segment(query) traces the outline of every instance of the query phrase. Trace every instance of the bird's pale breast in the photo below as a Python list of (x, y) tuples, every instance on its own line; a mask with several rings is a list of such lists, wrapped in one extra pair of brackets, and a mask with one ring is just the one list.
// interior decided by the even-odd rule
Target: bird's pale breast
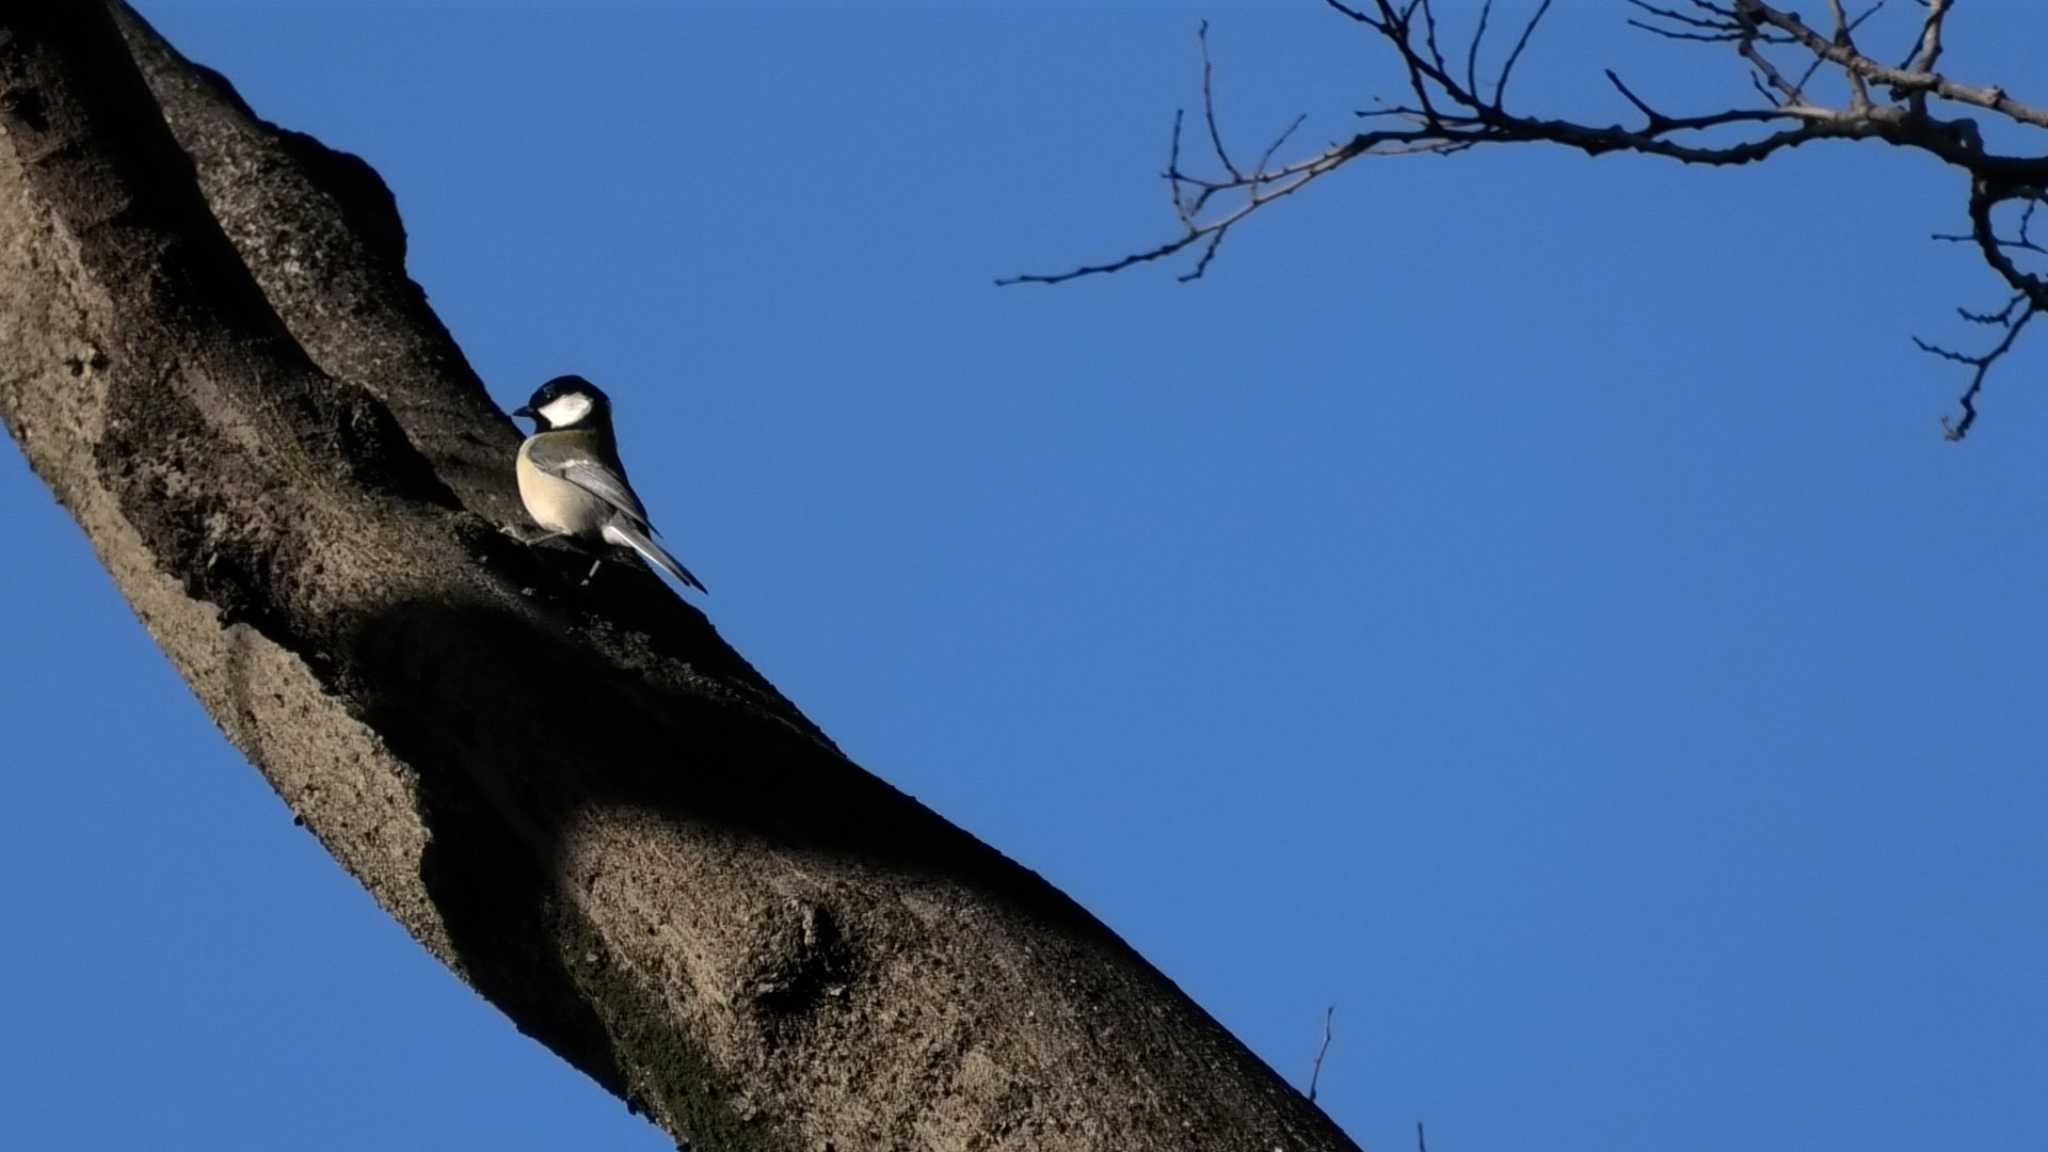
[(520, 447), (515, 473), (522, 501), (533, 521), (549, 531), (580, 536), (596, 536), (612, 511), (604, 502), (577, 485), (544, 472), (530, 463), (528, 456), (531, 439)]

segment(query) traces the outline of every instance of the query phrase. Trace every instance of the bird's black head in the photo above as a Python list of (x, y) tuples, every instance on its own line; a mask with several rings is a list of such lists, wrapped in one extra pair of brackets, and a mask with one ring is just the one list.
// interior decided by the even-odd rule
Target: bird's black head
[(601, 390), (581, 376), (571, 374), (556, 377), (543, 384), (522, 407), (512, 414), (533, 419), (538, 432), (582, 425), (602, 426), (608, 423), (610, 412), (609, 400)]

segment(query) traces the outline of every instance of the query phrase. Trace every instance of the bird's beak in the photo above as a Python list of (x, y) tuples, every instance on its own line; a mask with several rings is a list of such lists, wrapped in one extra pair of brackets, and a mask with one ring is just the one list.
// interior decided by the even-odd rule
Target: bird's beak
[(533, 418), (536, 414), (534, 410), (531, 406), (524, 405), (512, 411), (512, 415), (516, 417)]

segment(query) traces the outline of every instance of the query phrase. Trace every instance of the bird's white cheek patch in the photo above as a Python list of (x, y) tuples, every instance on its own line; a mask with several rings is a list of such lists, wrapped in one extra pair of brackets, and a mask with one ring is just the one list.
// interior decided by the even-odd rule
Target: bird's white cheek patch
[(561, 397), (538, 409), (541, 416), (545, 418), (551, 427), (558, 428), (572, 426), (589, 414), (594, 402), (587, 396), (573, 393)]

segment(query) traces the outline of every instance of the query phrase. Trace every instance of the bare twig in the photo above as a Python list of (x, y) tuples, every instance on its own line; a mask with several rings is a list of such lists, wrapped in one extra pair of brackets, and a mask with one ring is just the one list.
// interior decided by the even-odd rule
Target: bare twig
[(1668, 118), (1651, 107), (1630, 89), (1613, 69), (1605, 69), (1604, 73), (1606, 77), (1619, 93), (1642, 113), (1646, 119), (1646, 129), (1653, 129), (1662, 124), (1668, 122)]
[(1213, 68), (1209, 50), (1208, 23), (1205, 19), (1199, 24), (1198, 36), (1203, 66), (1202, 90), (1204, 114), (1211, 143), (1218, 160), (1233, 179), (1242, 180), (1242, 174), (1232, 162), (1225, 148), (1216, 119), (1212, 84)]
[(1275, 139), (1263, 152), (1255, 170), (1261, 172), (1266, 171), (1274, 155), (1306, 120), (1306, 112), (1297, 116)]
[(1927, 9), (1920, 34), (1915, 43), (1913, 51), (1902, 66), (1903, 70), (1914, 73), (1931, 73), (1938, 61), (1943, 48), (1942, 39), (1943, 25), (1951, 7), (1950, 0), (1922, 0)]
[[(1834, 23), (1833, 43), (1837, 46), (1855, 52), (1853, 37), (1854, 26), (1841, 0), (1827, 0)], [(1852, 91), (1851, 110), (1861, 112), (1868, 109), (1870, 102), (1868, 88), (1862, 75), (1851, 68), (1847, 73)], [(1809, 74), (1820, 66), (1820, 58), (1816, 56), (1814, 63), (1809, 69)]]
[[(1493, 5), (1492, 0), (1484, 0), (1475, 32), (1469, 41), (1466, 62), (1466, 86), (1468, 90), (1477, 92), (1479, 88), (1477, 77), (1477, 61), (1491, 15)], [(1496, 92), (1496, 103), (1499, 95), (1497, 87)]]
[(1946, 438), (1958, 442), (1967, 436), (1978, 416), (1976, 403), (1990, 369), (2010, 351), (2023, 328), (2040, 309), (2024, 295), (2017, 295), (1998, 313), (1975, 313), (1958, 308), (1962, 317), (1971, 323), (2002, 328), (2003, 336), (1990, 350), (1980, 355), (1967, 355), (1913, 336), (1913, 341), (1920, 350), (1947, 361), (1963, 365), (1972, 369), (1968, 385), (1957, 401), (1963, 415), (1953, 421), (1944, 416), (1941, 422)]
[(1333, 1004), (1326, 1008), (1321, 1043), (1315, 1058), (1308, 1087), (1307, 1096), (1310, 1102), (1316, 1101), (1320, 1073), (1333, 1036), (1332, 1023), (1335, 1005)]
[(1172, 126), (1169, 160), (1167, 173), (1171, 198), (1176, 214), (1184, 225), (1192, 227), (1192, 211), (1183, 196), (1183, 182), (1176, 176), (1180, 170), (1181, 137), (1184, 118), (1184, 109), (1177, 109)]
[(1551, 8), (1552, 0), (1543, 0), (1525, 26), (1517, 42), (1504, 64), (1496, 83), (1493, 107), (1498, 110), (1503, 103), (1507, 86), (1513, 70), (1529, 43), (1537, 27)]
[[(1846, 31), (1852, 34), (1868, 19), (1884, 8), (1886, 0), (1874, 0), (1874, 2), (1859, 15), (1846, 23)], [(1809, 62), (1796, 85), (1803, 90), (1813, 77), (1828, 61), (1821, 58), (1815, 58)]]

